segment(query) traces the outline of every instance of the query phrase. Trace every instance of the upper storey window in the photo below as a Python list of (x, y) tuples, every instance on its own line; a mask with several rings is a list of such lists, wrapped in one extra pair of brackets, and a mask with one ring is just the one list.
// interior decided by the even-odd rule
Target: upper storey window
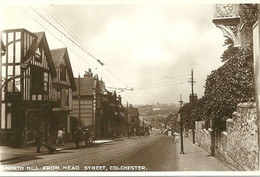
[(38, 47), (35, 53), (35, 57), (34, 55), (35, 59), (35, 61), (40, 62), (42, 62), (42, 56), (40, 51)]
[(60, 68), (60, 80), (62, 81), (66, 81), (66, 66), (62, 65)]

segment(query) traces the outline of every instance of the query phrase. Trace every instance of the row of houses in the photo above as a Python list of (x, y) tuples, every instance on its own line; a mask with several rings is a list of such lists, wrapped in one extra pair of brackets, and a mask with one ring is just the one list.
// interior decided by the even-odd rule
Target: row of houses
[(46, 37), (44, 32), (32, 33), (25, 29), (13, 29), (1, 31), (1, 64), (0, 81), (1, 89), (0, 96), (1, 100), (0, 113), (1, 117), (0, 124), (0, 145), (18, 146), (34, 142), (34, 134), (41, 126), (43, 129), (44, 137), (49, 138), (54, 141), (58, 129), (65, 128), (67, 140), (71, 140), (73, 131), (78, 128), (88, 128), (96, 138), (120, 136), (126, 134), (130, 130), (139, 126), (139, 118), (138, 109), (129, 106), (129, 112), (122, 104), (121, 96), (107, 90), (105, 86), (105, 82), (90, 70), (86, 71), (83, 77), (74, 77), (67, 48), (56, 49), (50, 50)]

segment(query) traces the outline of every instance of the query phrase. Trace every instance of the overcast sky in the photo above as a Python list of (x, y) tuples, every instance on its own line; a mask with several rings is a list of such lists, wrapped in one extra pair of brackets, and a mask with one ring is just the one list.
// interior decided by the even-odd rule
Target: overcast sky
[[(67, 47), (72, 65), (74, 76), (77, 77), (79, 73), (83, 75), (85, 71), (91, 68), (94, 74), (98, 74), (102, 78), (109, 90), (112, 88), (128, 88), (123, 92), (119, 93), (122, 97), (123, 104), (127, 101), (132, 104), (171, 103), (178, 103), (181, 93), (183, 96), (184, 102), (188, 102), (188, 98), (191, 91), (191, 85), (187, 82), (191, 76), (191, 70), (193, 67), (195, 83), (194, 90), (200, 98), (204, 93), (204, 89), (206, 77), (214, 70), (222, 65), (220, 57), (226, 47), (223, 47), (224, 39), (223, 35), (220, 29), (216, 28), (212, 21), (214, 13), (214, 4), (183, 4), (163, 3), (151, 4), (131, 3), (133, 4), (101, 3), (98, 4), (90, 3), (88, 4), (52, 5), (48, 4), (44, 5), (22, 6), (14, 5), (5, 6), (1, 5), (1, 29), (24, 28), (32, 32), (45, 31), (49, 45), (51, 49)], [(101, 61), (105, 64), (102, 66), (92, 57), (87, 54), (88, 53)], [(75, 40), (67, 31), (78, 37), (78, 41)], [(80, 49), (75, 43), (84, 48), (85, 52)], [(67, 39), (66, 36), (74, 40), (74, 43)], [(66, 32), (60, 25), (67, 29)], [(133, 91), (127, 90), (133, 88)]]

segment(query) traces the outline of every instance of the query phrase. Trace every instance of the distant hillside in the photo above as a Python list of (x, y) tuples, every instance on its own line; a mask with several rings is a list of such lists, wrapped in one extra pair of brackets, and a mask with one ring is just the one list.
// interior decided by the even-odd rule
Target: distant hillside
[[(146, 124), (152, 124), (153, 127), (155, 127), (159, 128), (164, 125), (169, 123), (169, 116), (170, 114), (175, 115), (179, 109), (179, 105), (173, 104), (162, 104), (156, 103), (158, 104), (144, 105), (140, 106), (139, 104), (138, 108), (139, 112), (141, 121), (142, 121)], [(175, 116), (174, 116), (174, 117), (178, 118)]]
[(173, 104), (161, 104), (157, 103), (157, 104), (148, 105), (138, 106), (139, 112), (140, 115), (143, 116), (147, 116), (164, 115), (169, 115), (169, 114), (177, 112), (179, 108), (179, 105)]

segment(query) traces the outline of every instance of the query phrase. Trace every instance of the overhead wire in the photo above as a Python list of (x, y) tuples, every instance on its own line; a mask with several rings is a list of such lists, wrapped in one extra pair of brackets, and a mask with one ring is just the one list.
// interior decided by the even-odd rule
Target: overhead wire
[[(87, 48), (76, 36), (73, 32), (68, 32), (68, 30), (66, 30), (64, 26), (59, 23), (57, 19), (50, 15), (66, 32), (74, 38), (74, 40), (72, 39), (66, 34), (62, 31), (60, 30), (48, 20), (36, 10), (32, 7), (30, 6), (31, 9), (36, 13), (50, 25), (58, 31), (68, 39), (74, 44), (78, 47), (89, 56), (97, 61), (100, 65), (105, 66), (103, 65), (109, 66), (113, 66), (102, 62), (101, 61), (101, 60), (97, 58), (92, 54), (85, 49), (86, 48)], [(51, 34), (64, 45), (67, 46), (65, 43), (60, 40), (51, 32), (46, 28), (39, 22), (35, 19), (33, 18), (34, 20)], [(72, 52), (85, 62), (87, 62), (93, 69), (94, 67), (76, 52), (72, 49), (69, 47), (68, 47)], [(104, 67), (109, 73), (124, 85), (126, 84), (108, 69), (109, 68)], [(155, 75), (151, 73), (139, 72), (140, 73), (152, 75), (159, 77), (171, 78), (172, 77), (165, 76), (161, 76)], [(104, 77), (112, 83), (113, 83), (112, 81), (108, 79), (102, 74)], [(24, 12), (32, 18), (31, 15), (30, 15), (23, 10)], [(131, 100), (132, 98), (130, 97), (126, 94)], [(100, 70), (99, 72), (101, 73)], [(82, 47), (83, 46), (85, 47)]]
[(86, 53), (91, 57), (96, 60), (96, 61), (102, 65), (104, 65), (104, 63), (100, 61), (101, 60), (96, 58), (96, 57), (86, 50), (81, 46), (75, 42), (70, 37), (65, 34), (54, 25), (43, 16), (36, 10), (32, 7), (30, 5), (29, 7), (36, 13), (50, 25), (62, 34), (73, 43), (77, 46), (83, 51)]
[[(93, 69), (94, 68), (91, 64), (76, 52), (71, 48), (68, 46), (63, 42), (55, 35), (48, 29), (34, 18), (28, 13), (23, 9), (21, 10), (28, 15), (30, 17), (37, 23), (47, 31), (60, 42), (65, 46), (70, 49), (73, 53), (83, 61), (90, 65)], [(110, 79), (106, 78), (105, 74), (104, 76), (100, 71), (98, 71), (102, 76), (113, 84), (114, 84)]]
[[(32, 7), (30, 5), (30, 8), (42, 18), (49, 24), (62, 34), (68, 39), (76, 45), (82, 50), (87, 53), (87, 54), (93, 58), (100, 64), (103, 66), (105, 64), (102, 62), (90, 53), (83, 48), (83, 47), (79, 45), (75, 42), (69, 37), (60, 30), (54, 25), (44, 17), (36, 10)], [(108, 72), (116, 78), (121, 82), (124, 84), (120, 79), (118, 79), (118, 77), (112, 73), (112, 72), (105, 68)], [(131, 99), (133, 98), (129, 97), (126, 93), (126, 96), (130, 98)], [(79, 43), (81, 42), (76, 41)]]
[(178, 85), (187, 83), (189, 82), (181, 82), (179, 83), (175, 83), (164, 85), (155, 86), (143, 88), (138, 88), (134, 90), (138, 91), (143, 90), (156, 88), (167, 87), (175, 85)]

